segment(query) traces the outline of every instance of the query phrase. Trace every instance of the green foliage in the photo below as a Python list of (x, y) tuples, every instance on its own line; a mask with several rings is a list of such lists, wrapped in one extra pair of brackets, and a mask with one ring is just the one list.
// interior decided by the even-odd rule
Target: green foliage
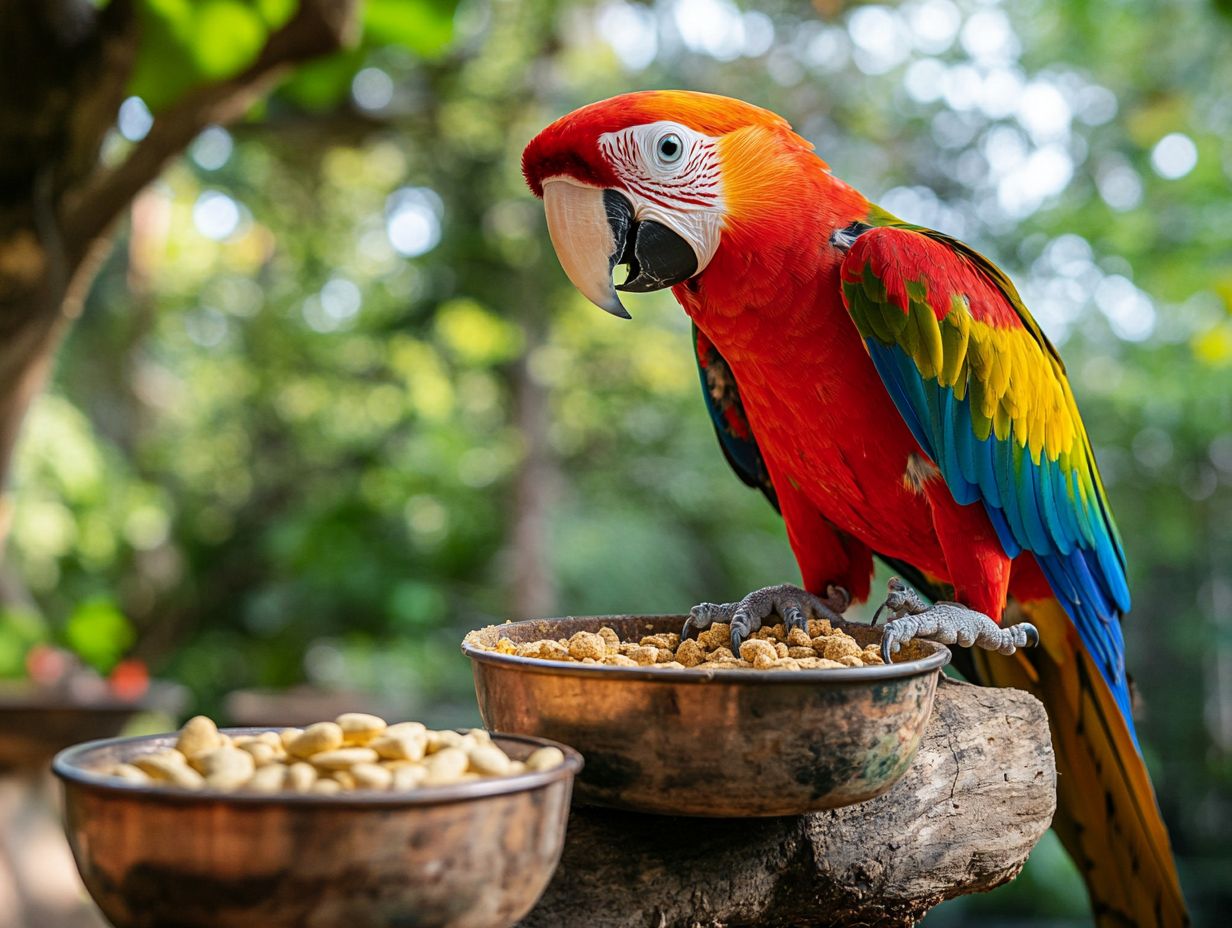
[(270, 32), (282, 25), (295, 10), (295, 0), (144, 0), (139, 6), (143, 36), (130, 85), (131, 93), (143, 98), (153, 112), (162, 110), (193, 86), (201, 82), (221, 80), (238, 73), (255, 59)]
[[(285, 24), (296, 12), (298, 0), (141, 0), (138, 7), (143, 35), (130, 84), (130, 93), (143, 99), (154, 114), (165, 109), (195, 85), (224, 80), (239, 73), (255, 60), (270, 34)], [(367, 0), (363, 5), (361, 46), (306, 65), (288, 81), (286, 96), (311, 109), (323, 109), (343, 99), (357, 70), (365, 59), (366, 50), (397, 46), (424, 60), (442, 54), (452, 39), (452, 19), (457, 0)]]
[(375, 46), (395, 46), (403, 48), (422, 59), (436, 57), (446, 49), (452, 38), (452, 18), (457, 4), (455, 0), (428, 0), (424, 2), (408, 3), (403, 0), (366, 0), (363, 11), (363, 27), (370, 43)]
[(108, 672), (121, 659), (135, 641), (135, 632), (132, 625), (122, 613), (115, 602), (106, 598), (96, 598), (81, 602), (70, 613), (64, 628), (64, 639), (67, 645), (89, 665), (101, 672)]
[(26, 676), (25, 655), (36, 645), (46, 643), (50, 636), (50, 631), (41, 615), (31, 610), (11, 606), (0, 610), (0, 680), (20, 679)]

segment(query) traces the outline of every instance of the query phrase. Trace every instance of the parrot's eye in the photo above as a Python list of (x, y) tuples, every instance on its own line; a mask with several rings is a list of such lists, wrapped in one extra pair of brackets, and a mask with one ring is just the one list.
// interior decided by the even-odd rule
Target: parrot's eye
[(656, 147), (656, 154), (659, 161), (664, 164), (674, 164), (680, 160), (684, 150), (684, 146), (679, 136), (674, 133), (669, 133), (660, 138)]

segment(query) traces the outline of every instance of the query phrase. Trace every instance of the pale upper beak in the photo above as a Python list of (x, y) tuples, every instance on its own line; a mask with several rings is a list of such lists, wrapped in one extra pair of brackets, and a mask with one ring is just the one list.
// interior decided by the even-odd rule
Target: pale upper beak
[[(606, 311), (621, 318), (631, 318), (615, 291), (646, 292), (672, 286), (697, 273), (698, 261), (692, 246), (667, 226), (649, 219), (636, 221), (631, 201), (619, 191), (583, 185), (566, 178), (547, 179), (542, 186), (549, 234), (562, 267), (572, 283), (587, 299)], [(629, 278), (618, 287), (613, 284), (612, 273), (617, 263), (629, 265)]]

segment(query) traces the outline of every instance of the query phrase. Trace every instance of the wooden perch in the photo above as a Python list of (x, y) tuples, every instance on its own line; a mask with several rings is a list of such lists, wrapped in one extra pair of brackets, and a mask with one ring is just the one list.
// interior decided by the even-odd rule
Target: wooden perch
[(562, 863), (540, 903), (521, 924), (525, 928), (586, 924), (590, 928), (666, 928), (673, 926), (911, 926), (942, 900), (992, 889), (1014, 878), (1052, 819), (1056, 801), (1054, 756), (1043, 705), (1024, 691), (975, 687), (946, 680), (938, 690), (933, 717), (912, 767), (889, 793), (863, 804), (795, 818), (731, 820), (669, 818), (576, 807), (571, 819)]

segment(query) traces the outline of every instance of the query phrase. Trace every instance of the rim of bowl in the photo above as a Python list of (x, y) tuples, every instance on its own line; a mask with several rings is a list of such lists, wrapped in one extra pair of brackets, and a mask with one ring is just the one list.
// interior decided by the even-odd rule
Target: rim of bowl
[[(143, 800), (193, 803), (226, 801), (244, 805), (278, 805), (346, 807), (411, 807), (447, 804), (526, 791), (575, 777), (583, 768), (583, 756), (571, 747), (549, 739), (525, 735), (490, 732), (491, 739), (519, 743), (535, 747), (557, 747), (564, 755), (564, 763), (545, 771), (530, 771), (512, 776), (488, 778), (446, 786), (422, 788), (405, 792), (355, 790), (333, 795), (287, 792), (263, 793), (206, 789), (188, 790), (170, 786), (134, 784), (86, 769), (80, 762), (91, 753), (104, 748), (174, 739), (176, 732), (92, 740), (61, 750), (53, 759), (51, 769), (66, 784)], [(218, 729), (230, 735), (255, 734), (280, 728), (259, 726)], [(455, 729), (461, 733), (471, 729)]]
[[(683, 623), (684, 615), (642, 615), (573, 616), (548, 619), (530, 619), (479, 628), (467, 634), (461, 645), (461, 652), (474, 662), (510, 667), (533, 673), (587, 677), (599, 677), (662, 683), (704, 683), (719, 680), (725, 683), (741, 681), (758, 684), (827, 683), (864, 683), (906, 678), (940, 670), (950, 663), (952, 654), (945, 644), (924, 639), (918, 641), (934, 650), (923, 658), (889, 664), (823, 669), (803, 669), (796, 671), (753, 670), (740, 668), (726, 670), (686, 668), (682, 670), (671, 668), (615, 666), (556, 661), (500, 653), (475, 646), (469, 640), (472, 635), (490, 629), (509, 629), (544, 623), (558, 623), (584, 619), (588, 621), (611, 619), (646, 621), (678, 619)], [(842, 622), (846, 627), (861, 623)]]

